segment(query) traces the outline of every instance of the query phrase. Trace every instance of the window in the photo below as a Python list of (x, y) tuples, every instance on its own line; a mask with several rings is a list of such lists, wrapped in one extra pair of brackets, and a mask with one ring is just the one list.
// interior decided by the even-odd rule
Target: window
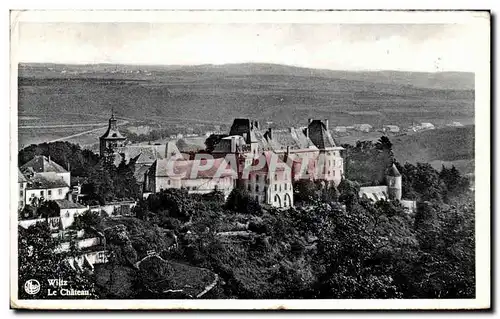
[(334, 159), (333, 161), (333, 166), (337, 165), (336, 164), (336, 161)]
[(287, 184), (285, 184), (284, 186), (285, 192), (287, 189)]
[(58, 195), (62, 195), (62, 189), (58, 189)]
[(256, 182), (259, 182), (259, 175), (255, 175)]
[(255, 196), (255, 201), (259, 202), (259, 196)]
[(267, 188), (265, 185), (263, 191), (265, 193), (267, 192)]
[(276, 173), (275, 175), (275, 180), (279, 179), (278, 178), (278, 175)]
[(333, 170), (333, 176), (335, 176), (335, 170)]
[(67, 218), (71, 215), (70, 214), (68, 210), (65, 215)]
[(44, 191), (40, 191), (40, 196), (44, 197), (42, 196), (44, 196)]
[(277, 184), (275, 184), (274, 187), (274, 191), (277, 191)]
[(33, 193), (31, 193), (31, 198), (35, 197), (35, 194)]
[(20, 190), (20, 197), (23, 197), (23, 190)]
[(169, 180), (167, 180), (167, 185), (171, 185), (171, 181)]
[(251, 186), (252, 185), (248, 184), (247, 189), (249, 191), (251, 191)]
[(259, 192), (259, 185), (256, 185), (255, 187), (255, 191), (258, 192)]
[(48, 190), (48, 196), (51, 196), (52, 194), (52, 190)]
[(279, 190), (281, 193), (282, 189), (281, 184), (280, 183)]

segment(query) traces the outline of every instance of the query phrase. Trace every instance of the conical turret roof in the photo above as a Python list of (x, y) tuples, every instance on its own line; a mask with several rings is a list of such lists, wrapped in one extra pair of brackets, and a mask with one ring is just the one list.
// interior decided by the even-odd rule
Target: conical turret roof
[(398, 170), (395, 165), (396, 164), (392, 164), (390, 168), (387, 169), (386, 174), (388, 176), (396, 177), (401, 176), (400, 172)]

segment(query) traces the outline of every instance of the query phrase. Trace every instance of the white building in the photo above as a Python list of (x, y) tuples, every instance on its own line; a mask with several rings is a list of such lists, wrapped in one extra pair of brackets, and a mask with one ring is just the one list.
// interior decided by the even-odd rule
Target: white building
[(355, 130), (357, 130), (363, 132), (370, 132), (372, 129), (372, 125), (368, 124), (354, 124), (353, 126)]
[[(259, 161), (255, 161), (250, 167), (243, 167), (242, 174), (242, 185), (246, 190), (250, 197), (254, 199), (261, 204), (265, 204), (280, 208), (293, 206), (292, 171), (290, 167), (280, 160), (278, 155), (270, 151), (265, 151), (259, 159), (266, 160), (262, 168), (255, 169), (262, 166)], [(245, 174), (246, 170), (250, 173)]]
[(66, 199), (62, 199), (58, 200), (54, 200), (59, 207), (60, 211), (60, 215), (61, 227), (63, 230), (67, 228), (72, 225), (74, 221), (76, 216), (82, 215), (85, 211), (89, 210), (89, 207), (70, 201)]
[[(175, 160), (175, 158), (169, 159), (161, 159), (154, 162), (150, 169), (146, 172), (144, 181), (145, 183), (145, 193), (156, 193), (169, 188), (174, 188), (179, 189), (183, 188), (187, 189), (189, 193), (206, 194), (218, 189), (227, 197), (233, 189), (237, 175), (223, 158), (215, 159)], [(218, 171), (220, 167), (220, 175)]]
[(45, 174), (35, 174), (31, 176), (28, 176), (28, 182), (25, 191), (25, 204), (32, 205), (36, 206), (36, 204), (43, 200), (59, 200), (66, 199), (70, 189), (69, 185), (60, 177), (56, 174), (43, 173)]
[(63, 179), (65, 183), (69, 186), (71, 185), (71, 178), (69, 170), (64, 169), (62, 166), (51, 160), (50, 156), (46, 157), (41, 155), (36, 155), (32, 160), (21, 166), (20, 170), (24, 175), (29, 177), (34, 174), (40, 176), (44, 176), (46, 175), (52, 179), (54, 174), (59, 177)]
[(386, 125), (383, 127), (383, 131), (386, 132), (396, 133), (400, 132), (400, 130), (399, 126), (393, 125)]

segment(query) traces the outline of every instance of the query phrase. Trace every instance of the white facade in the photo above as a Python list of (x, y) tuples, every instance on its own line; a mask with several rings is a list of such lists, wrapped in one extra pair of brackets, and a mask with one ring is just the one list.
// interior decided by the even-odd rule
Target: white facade
[(174, 177), (162, 177), (158, 176), (155, 180), (154, 192), (160, 192), (164, 189), (174, 188), (179, 189), (183, 188), (187, 189), (188, 193), (197, 194), (207, 194), (212, 192), (216, 189), (222, 192), (227, 197), (234, 188), (234, 179), (228, 176), (219, 178), (206, 178), (186, 179), (182, 179)]
[(88, 207), (83, 206), (79, 208), (60, 208), (60, 213), (61, 223), (62, 229), (65, 229), (72, 225), (74, 221), (76, 216), (82, 215), (84, 212), (88, 210)]
[(37, 189), (25, 188), (25, 204), (31, 205), (34, 199), (40, 200), (42, 197), (46, 200), (56, 200), (65, 199), (67, 194), (69, 191), (69, 186), (66, 187), (50, 188)]
[(316, 179), (328, 181), (333, 181), (336, 186), (340, 184), (342, 177), (344, 173), (344, 163), (343, 159), (340, 154), (341, 147), (337, 149), (328, 149), (320, 154), (317, 160)]

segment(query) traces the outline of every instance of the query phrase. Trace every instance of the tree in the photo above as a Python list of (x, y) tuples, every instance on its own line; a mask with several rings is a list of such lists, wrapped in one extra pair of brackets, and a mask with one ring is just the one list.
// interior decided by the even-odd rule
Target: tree
[[(56, 296), (57, 299), (64, 298), (92, 299), (96, 298), (95, 283), (94, 278), (89, 274), (85, 272), (78, 272), (70, 267), (67, 260), (71, 255), (71, 251), (70, 253), (58, 251), (60, 241), (52, 236), (49, 226), (46, 222), (40, 222), (26, 229), (19, 227), (18, 246), (18, 290), (20, 299), (44, 299), (55, 298), (48, 295), (47, 292), (50, 287), (47, 279), (52, 279), (63, 278), (69, 284), (65, 288), (71, 288), (79, 290), (89, 290), (90, 296)], [(26, 293), (24, 286), (27, 281), (32, 279), (37, 280), (41, 287), (40, 292), (34, 295)]]
[(42, 217), (42, 218), (59, 217), (60, 215), (60, 208), (56, 202), (54, 201), (48, 200), (50, 201), (44, 201), (37, 210), (38, 215)]
[(300, 205), (312, 204), (318, 200), (320, 196), (317, 186), (313, 181), (304, 179), (293, 182), (294, 198), (295, 204)]
[(75, 216), (73, 224), (72, 223), (71, 228), (79, 230), (80, 229), (86, 230), (95, 229), (99, 228), (102, 222), (102, 219), (99, 213), (88, 210), (83, 213), (83, 214)]
[(250, 197), (246, 191), (239, 188), (234, 188), (231, 192), (227, 199), (226, 203), (224, 207), (235, 212), (251, 214), (255, 215), (259, 215), (262, 213), (262, 209), (259, 203), (254, 199)]

